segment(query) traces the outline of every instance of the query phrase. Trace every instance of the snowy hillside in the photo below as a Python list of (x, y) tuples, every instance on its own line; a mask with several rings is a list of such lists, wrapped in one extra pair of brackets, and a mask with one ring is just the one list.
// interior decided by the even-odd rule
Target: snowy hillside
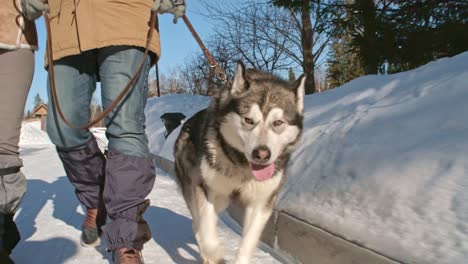
[(282, 190), (279, 208), (284, 210), (334, 233), (355, 241), (395, 259), (410, 263), (465, 263), (468, 258), (468, 52), (452, 58), (442, 59), (411, 71), (387, 76), (365, 76), (324, 94), (310, 96), (306, 99), (305, 130), (302, 142), (291, 163), (287, 187)]
[[(306, 96), (304, 135), (289, 167), (287, 183), (280, 195), (279, 208), (308, 222), (399, 261), (414, 263), (464, 263), (468, 258), (468, 52), (455, 57), (438, 60), (411, 71), (385, 76), (365, 76), (325, 93)], [(189, 116), (208, 105), (208, 99), (203, 97), (173, 95), (152, 99), (147, 106), (148, 130), (152, 152), (173, 160), (172, 149), (178, 129), (164, 142), (164, 128), (158, 117), (163, 113), (180, 111)]]

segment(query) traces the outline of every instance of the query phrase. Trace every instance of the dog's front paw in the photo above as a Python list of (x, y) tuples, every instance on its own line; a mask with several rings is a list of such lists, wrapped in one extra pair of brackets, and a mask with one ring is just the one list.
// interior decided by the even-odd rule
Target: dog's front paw
[(212, 243), (203, 243), (202, 252), (202, 254), (203, 264), (219, 264), (223, 263), (224, 250), (220, 243), (216, 243), (210, 242)]
[(250, 263), (249, 258), (250, 257), (242, 256), (237, 256), (236, 261), (233, 263), (238, 264), (248, 264)]
[(220, 256), (210, 259), (208, 259), (204, 257), (203, 258), (203, 264), (224, 264), (226, 263), (224, 259), (221, 257)]
[(204, 259), (203, 262), (203, 264), (225, 264), (225, 261), (222, 259), (216, 262), (215, 262), (208, 260)]

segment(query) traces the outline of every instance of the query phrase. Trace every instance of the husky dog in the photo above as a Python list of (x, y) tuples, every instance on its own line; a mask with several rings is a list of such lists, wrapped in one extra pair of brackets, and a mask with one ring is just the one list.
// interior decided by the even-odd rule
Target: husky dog
[(289, 157), (300, 137), (302, 130), (304, 100), (304, 77), (300, 78), (294, 86), (274, 76), (253, 70), (246, 71), (245, 66), (239, 62), (232, 83), (225, 86), (213, 100), (208, 108), (199, 112), (185, 122), (176, 142), (174, 151), (176, 175), (184, 197), (193, 219), (193, 229), (204, 264), (218, 264), (223, 260), (223, 252), (217, 233), (218, 214), (226, 208), (232, 200), (236, 200), (245, 207), (245, 215), (242, 240), (235, 263), (240, 264), (249, 263), (265, 225), (271, 214), (280, 188), (284, 180), (285, 172)]

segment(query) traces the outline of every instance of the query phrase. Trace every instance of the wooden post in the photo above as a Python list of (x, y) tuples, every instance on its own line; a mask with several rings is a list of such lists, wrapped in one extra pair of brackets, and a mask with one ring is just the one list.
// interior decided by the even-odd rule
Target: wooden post
[(47, 115), (41, 115), (41, 129), (42, 131), (46, 131), (46, 119)]

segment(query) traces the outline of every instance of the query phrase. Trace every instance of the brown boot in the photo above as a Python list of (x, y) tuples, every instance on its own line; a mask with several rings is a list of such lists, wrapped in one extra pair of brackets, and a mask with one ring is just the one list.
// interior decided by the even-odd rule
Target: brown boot
[(93, 208), (91, 209), (87, 209), (85, 219), (83, 225), (84, 227), (93, 229), (97, 229), (97, 221), (96, 223), (98, 213), (98, 209), (97, 208)]
[(94, 247), (100, 244), (100, 237), (102, 233), (101, 229), (105, 222), (105, 215), (104, 218), (97, 208), (90, 208), (92, 209), (87, 209), (85, 218), (82, 229), (81, 244), (86, 247)]
[(125, 248), (121, 248), (119, 249), (115, 249), (113, 252), (113, 260), (114, 264), (144, 264), (143, 257), (141, 251), (134, 249)]

